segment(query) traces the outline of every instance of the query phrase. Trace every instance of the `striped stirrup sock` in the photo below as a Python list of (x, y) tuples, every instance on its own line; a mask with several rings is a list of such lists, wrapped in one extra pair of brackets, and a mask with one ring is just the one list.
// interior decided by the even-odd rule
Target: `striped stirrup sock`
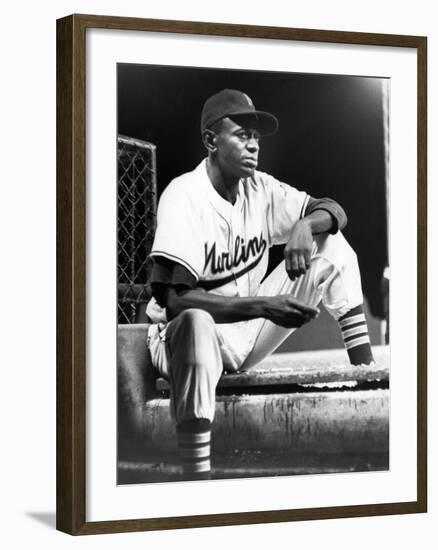
[(351, 365), (368, 365), (374, 361), (371, 349), (366, 319), (364, 313), (362, 305), (359, 305), (348, 312), (339, 319), (338, 322), (341, 329), (345, 347), (349, 356)]
[(211, 471), (210, 457), (211, 437), (211, 422), (207, 419), (192, 419), (178, 424), (177, 429), (177, 436), (184, 477), (186, 479), (210, 479)]

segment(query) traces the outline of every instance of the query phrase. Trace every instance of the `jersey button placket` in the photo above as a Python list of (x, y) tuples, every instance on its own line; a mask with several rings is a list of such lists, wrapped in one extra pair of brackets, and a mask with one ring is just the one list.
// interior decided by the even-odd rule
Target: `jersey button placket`
[(241, 248), (236, 246), (236, 240), (239, 236), (240, 240), (245, 237), (242, 232), (243, 228), (241, 207), (240, 209), (240, 203), (235, 205), (231, 214), (232, 237), (231, 248), (233, 263), (233, 274), (235, 277), (235, 283), (239, 296), (248, 296), (248, 289), (245, 283), (246, 277), (236, 277), (234, 274), (245, 266), (241, 263), (237, 267), (235, 263), (239, 255)]
[(234, 221), (233, 217), (234, 209), (231, 209), (230, 213), (229, 222), (229, 232), (228, 247), (229, 257), (231, 260), (231, 274), (233, 278), (236, 291), (236, 295), (240, 295), (236, 277), (235, 276), (235, 270), (234, 259), (235, 261), (234, 250), (235, 236)]

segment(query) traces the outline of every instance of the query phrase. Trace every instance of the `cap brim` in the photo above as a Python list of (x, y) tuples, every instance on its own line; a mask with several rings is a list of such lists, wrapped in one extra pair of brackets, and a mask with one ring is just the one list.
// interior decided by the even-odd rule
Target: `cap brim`
[(241, 111), (228, 114), (227, 117), (232, 119), (239, 123), (244, 122), (249, 123), (264, 136), (274, 134), (278, 130), (279, 124), (277, 118), (270, 113), (261, 111)]

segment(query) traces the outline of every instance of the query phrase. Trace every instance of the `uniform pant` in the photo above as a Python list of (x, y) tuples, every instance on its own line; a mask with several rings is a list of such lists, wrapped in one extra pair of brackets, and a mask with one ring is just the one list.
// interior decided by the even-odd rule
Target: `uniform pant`
[[(160, 374), (169, 380), (171, 393), (171, 412), (178, 423), (195, 418), (213, 419), (215, 408), (215, 392), (217, 384), (224, 370), (248, 370), (270, 354), (296, 329), (283, 328), (263, 318), (238, 323), (216, 324), (210, 314), (200, 309), (190, 309), (183, 312), (161, 329), (153, 324), (148, 341), (153, 364)], [(290, 294), (302, 302), (315, 307), (321, 301), (336, 320), (363, 301), (359, 268), (356, 255), (341, 233), (333, 235), (322, 234), (315, 237), (310, 266), (306, 273), (293, 281), (289, 279), (283, 261), (262, 283), (258, 292), (258, 296), (272, 296), (282, 294)]]

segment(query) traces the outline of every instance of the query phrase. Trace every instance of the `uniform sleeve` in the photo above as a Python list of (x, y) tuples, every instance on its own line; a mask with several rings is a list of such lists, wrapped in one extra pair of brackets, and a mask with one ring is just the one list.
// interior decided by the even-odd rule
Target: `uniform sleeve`
[(158, 256), (154, 258), (154, 259), (150, 281), (150, 285), (152, 289), (152, 295), (161, 307), (165, 307), (164, 298), (165, 288), (172, 287), (178, 291), (186, 289), (193, 289), (196, 285), (196, 280), (192, 273), (182, 265), (162, 257)]
[(159, 202), (157, 216), (157, 226), (154, 241), (150, 255), (155, 260), (159, 257), (175, 262), (189, 271), (196, 281), (203, 269), (204, 255), (201, 226), (196, 202), (176, 186), (171, 184), (163, 193)]
[(279, 244), (283, 244), (287, 242), (289, 238), (291, 230), (294, 224), (305, 215), (306, 207), (310, 197), (307, 193), (298, 190), (269, 176), (265, 181), (265, 188), (267, 193), (268, 211), (267, 222), (268, 220), (268, 231), (270, 238), (270, 246)]
[(316, 199), (311, 196), (306, 208), (305, 215), (308, 215), (317, 210), (324, 210), (328, 212), (331, 216), (333, 221), (333, 226), (329, 233), (335, 234), (339, 230), (343, 230), (347, 223), (347, 217), (345, 212), (341, 206), (335, 201), (329, 198), (324, 198)]

